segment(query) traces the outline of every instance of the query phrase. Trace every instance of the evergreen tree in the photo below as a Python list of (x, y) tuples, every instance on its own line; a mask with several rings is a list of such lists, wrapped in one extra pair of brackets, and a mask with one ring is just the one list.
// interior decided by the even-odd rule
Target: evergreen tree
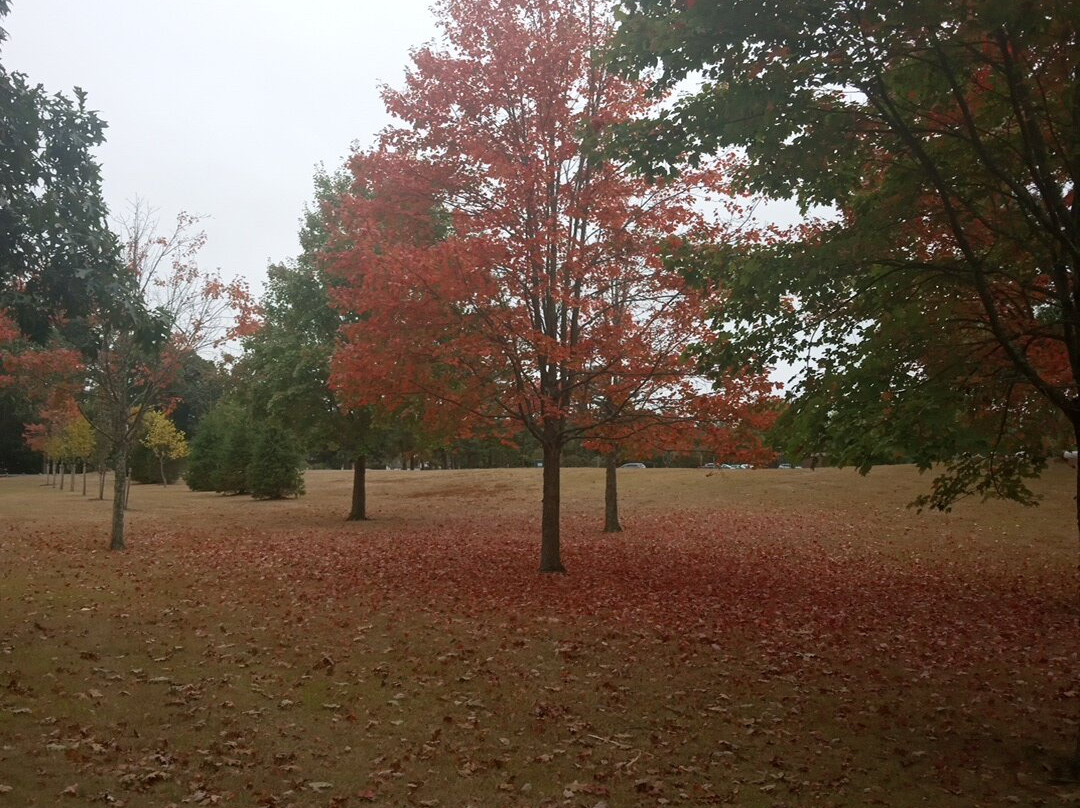
[(225, 444), (229, 429), (229, 414), (227, 405), (217, 405), (200, 422), (191, 444), (189, 462), (184, 476), (189, 488), (194, 491), (222, 491), (220, 483), (221, 470), (224, 462)]
[(246, 419), (239, 418), (230, 424), (226, 433), (217, 482), (216, 489), (223, 493), (243, 494), (248, 492), (248, 471), (252, 456), (252, 430)]
[(248, 483), (252, 496), (258, 499), (279, 499), (289, 496), (298, 496), (304, 493), (304, 488), (301, 457), (290, 434), (277, 425), (269, 424), (258, 432), (249, 468)]

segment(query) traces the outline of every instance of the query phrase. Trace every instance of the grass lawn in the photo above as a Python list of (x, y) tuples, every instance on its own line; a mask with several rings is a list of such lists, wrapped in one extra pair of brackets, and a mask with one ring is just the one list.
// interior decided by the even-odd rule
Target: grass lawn
[(577, 468), (564, 471), (563, 576), (539, 575), (540, 470), (369, 473), (371, 522), (347, 523), (349, 472), (308, 472), (306, 497), (273, 503), (144, 485), (132, 489), (127, 552), (108, 552), (109, 503), (44, 486), (42, 477), (0, 477), (0, 806), (584, 806), (1080, 806), (1080, 784), (1060, 777), (1080, 716), (1080, 642), (1075, 575), (1078, 552), (1071, 471), (1055, 464), (1038, 484), (1043, 506), (964, 503), (950, 514), (916, 513), (904, 506), (929, 483), (909, 467), (879, 468), (864, 479), (848, 469), (727, 471), (630, 469), (619, 472), (624, 534), (602, 535), (603, 471)]

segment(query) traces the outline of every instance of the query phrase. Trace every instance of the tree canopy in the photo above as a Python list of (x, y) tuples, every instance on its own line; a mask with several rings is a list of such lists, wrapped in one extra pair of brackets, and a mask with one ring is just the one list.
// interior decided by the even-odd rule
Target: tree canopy
[[(116, 257), (116, 240), (106, 224), (107, 210), (102, 198), (100, 169), (91, 151), (103, 142), (105, 123), (86, 106), (87, 95), (77, 87), (73, 99), (31, 83), (26, 76), (0, 64), (0, 309), (10, 309), (24, 334), (43, 343), (59, 317), (86, 315), (92, 302), (118, 296), (125, 282)], [(9, 11), (9, 0), (0, 0), (0, 21)], [(7, 36), (0, 28), (0, 47)]]
[(1068, 422), (1080, 433), (1080, 214), (1074, 189), (1080, 168), (1080, 75), (1077, 64), (1079, 6), (1074, 0), (1040, 3), (811, 0), (767, 7), (742, 0), (709, 3), (666, 0), (623, 0), (616, 62), (625, 70), (651, 72), (663, 88), (697, 76), (702, 85), (663, 113), (625, 128), (621, 142), (642, 169), (672, 174), (717, 151), (735, 149), (742, 159), (733, 177), (741, 190), (797, 201), (805, 213), (824, 205), (820, 219), (772, 239), (677, 251), (671, 258), (701, 283), (722, 285), (726, 298), (713, 326), (732, 337), (706, 353), (716, 368), (787, 360), (807, 367), (786, 420), (794, 448), (865, 468), (883, 458), (909, 457), (925, 467), (938, 460), (954, 464), (927, 501), (945, 508), (955, 497), (974, 492), (1028, 498), (1019, 478), (1036, 472)]
[[(562, 571), (559, 546), (559, 465), (565, 444), (635, 410), (659, 412), (689, 393), (694, 369), (684, 353), (691, 341), (709, 338), (701, 324), (701, 296), (661, 265), (661, 244), (673, 235), (720, 238), (720, 225), (700, 212), (700, 197), (724, 192), (723, 165), (712, 161), (665, 183), (651, 183), (627, 170), (625, 163), (600, 157), (593, 146), (612, 125), (633, 119), (650, 107), (645, 84), (618, 78), (602, 62), (613, 26), (606, 5), (592, 0), (453, 0), (438, 7), (445, 38), (416, 52), (404, 89), (385, 91), (386, 108), (403, 124), (385, 131), (377, 148), (353, 158), (354, 192), (341, 201), (333, 269), (345, 282), (334, 294), (339, 306), (355, 315), (335, 356), (334, 383), (345, 400), (360, 403), (425, 397), (428, 417), (459, 423), (458, 434), (514, 423), (526, 429), (542, 446), (544, 469), (541, 571)], [(433, 212), (445, 211), (445, 225)]]
[(315, 199), (305, 214), (299, 236), (303, 252), (293, 261), (270, 266), (262, 307), (261, 327), (244, 340), (244, 355), (237, 370), (256, 419), (270, 418), (280, 425), (287, 425), (308, 453), (329, 452), (345, 454), (355, 467), (349, 520), (367, 519), (365, 467), (368, 453), (381, 436), (373, 425), (370, 407), (341, 407), (329, 384), (331, 360), (338, 337), (338, 330), (347, 319), (332, 306), (331, 292), (337, 280), (325, 272), (323, 251), (328, 247), (327, 220), (351, 186), (352, 176), (347, 172), (318, 172), (315, 177)]

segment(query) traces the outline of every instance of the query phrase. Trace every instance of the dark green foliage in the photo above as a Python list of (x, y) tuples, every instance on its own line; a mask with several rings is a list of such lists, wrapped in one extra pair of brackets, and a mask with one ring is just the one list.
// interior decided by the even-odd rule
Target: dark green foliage
[(248, 474), (253, 452), (253, 431), (246, 418), (239, 418), (230, 424), (225, 437), (216, 489), (222, 493), (242, 494), (249, 492)]
[(1009, 455), (962, 455), (952, 458), (945, 464), (941, 474), (934, 479), (930, 492), (917, 497), (912, 504), (919, 509), (929, 508), (948, 512), (957, 500), (970, 495), (979, 495), (982, 499), (993, 498), (1011, 499), (1028, 506), (1038, 504), (1038, 498), (1024, 484), (1024, 480), (1038, 477), (1046, 466), (1046, 459), (1043, 455), (1033, 456), (1022, 452)]
[(906, 459), (941, 472), (923, 506), (944, 507), (963, 495), (1031, 499), (1022, 481), (1038, 470), (1046, 453), (1073, 445), (1080, 434), (1080, 214), (1080, 77), (1074, 57), (1080, 47), (1080, 2), (1012, 3), (988, 0), (959, 4), (904, 0), (884, 4), (815, 0), (770, 5), (744, 0), (686, 3), (673, 0), (623, 0), (615, 62), (629, 72), (659, 68), (658, 86), (669, 88), (700, 70), (705, 84), (655, 116), (620, 131), (617, 146), (645, 171), (662, 176), (734, 147), (746, 157), (733, 178), (737, 188), (773, 199), (792, 199), (805, 211), (826, 205), (826, 220), (782, 239), (748, 237), (730, 244), (680, 247), (671, 257), (672, 266), (702, 285), (716, 284), (727, 292), (724, 309), (714, 313), (713, 327), (731, 337), (699, 360), (717, 372), (785, 363), (804, 369), (778, 427), (785, 449), (795, 457), (815, 456), (865, 470), (881, 460)]
[(164, 393), (163, 398), (178, 401), (170, 416), (177, 428), (188, 435), (194, 434), (200, 422), (206, 415), (223, 397), (227, 381), (227, 375), (221, 367), (197, 354), (187, 354), (181, 360), (181, 367), (178, 376)]
[(303, 494), (304, 488), (301, 457), (290, 434), (282, 428), (274, 424), (266, 424), (258, 431), (248, 472), (248, 483), (251, 495), (257, 499), (279, 499)]
[[(29, 82), (26, 76), (0, 66), (0, 308), (10, 308), (25, 335), (44, 343), (58, 314), (66, 316), (72, 329), (78, 328), (78, 318), (88, 314), (95, 302), (124, 297), (115, 238), (106, 225), (106, 209), (101, 194), (100, 170), (91, 152), (104, 141), (104, 123), (86, 107), (86, 94), (76, 87), (74, 101)], [(8, 12), (8, 0), (0, 0), (0, 19)], [(0, 44), (6, 37), (0, 29)]]
[[(132, 481), (143, 484), (161, 484), (161, 460), (148, 448), (140, 442), (134, 444), (129, 454), (129, 462)], [(179, 479), (186, 461), (182, 460), (166, 459), (164, 465), (167, 483), (172, 484)]]
[(192, 491), (216, 491), (219, 487), (218, 481), (224, 434), (221, 424), (214, 418), (207, 416), (201, 422), (192, 442), (187, 468), (184, 477), (187, 484)]
[[(190, 445), (190, 451), (184, 478), (190, 488), (195, 491), (229, 491), (224, 477), (228, 454), (234, 442), (233, 434), (244, 420), (244, 415), (241, 409), (233, 403), (227, 401), (215, 405), (200, 421)], [(241, 475), (233, 475), (233, 482), (239, 482), (243, 489), (246, 478), (246, 459), (241, 458), (236, 462), (243, 463)]]
[(30, 450), (23, 437), (24, 424), (33, 420), (33, 411), (26, 399), (15, 389), (9, 388), (0, 390), (0, 469), (5, 469), (9, 473), (33, 473), (40, 472), (42, 467), (41, 455)]

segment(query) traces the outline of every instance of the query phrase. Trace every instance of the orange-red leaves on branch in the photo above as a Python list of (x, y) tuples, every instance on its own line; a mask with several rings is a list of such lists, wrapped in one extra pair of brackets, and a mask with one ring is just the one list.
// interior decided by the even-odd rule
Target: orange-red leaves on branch
[(439, 44), (417, 50), (403, 90), (385, 90), (386, 107), (404, 125), (385, 131), (377, 148), (353, 157), (354, 186), (336, 211), (335, 234), (325, 260), (341, 281), (334, 300), (348, 319), (334, 363), (333, 383), (344, 402), (402, 407), (419, 398), (456, 413), (465, 428), (471, 419), (519, 422), (555, 454), (572, 438), (586, 436), (634, 411), (656, 413), (687, 392), (694, 369), (683, 357), (690, 343), (708, 339), (702, 299), (663, 265), (661, 247), (669, 237), (722, 238), (723, 226), (701, 210), (700, 196), (725, 193), (724, 165), (712, 164), (655, 186), (589, 148), (611, 125), (629, 121), (649, 107), (646, 85), (614, 77), (600, 60), (613, 25), (605, 5), (589, 0), (449, 0), (438, 8), (445, 37)]
[(53, 407), (70, 398), (78, 391), (79, 383), (78, 375), (81, 370), (80, 357), (76, 351), (56, 346), (38, 346), (23, 340), (13, 319), (4, 312), (0, 310), (0, 388), (7, 386), (17, 387), (32, 403)]

